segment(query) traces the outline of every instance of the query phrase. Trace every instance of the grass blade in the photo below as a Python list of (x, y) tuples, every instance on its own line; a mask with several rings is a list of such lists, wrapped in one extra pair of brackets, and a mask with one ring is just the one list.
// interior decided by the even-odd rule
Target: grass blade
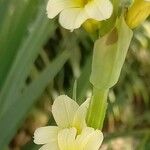
[(25, 90), (22, 96), (17, 98), (17, 103), (14, 103), (9, 109), (3, 116), (0, 120), (0, 131), (1, 135), (0, 144), (0, 149), (3, 149), (9, 142), (13, 136), (16, 132), (20, 123), (28, 111), (37, 99), (42, 93), (43, 91), (46, 87), (49, 82), (53, 80), (53, 79), (63, 66), (68, 59), (69, 57), (69, 53), (68, 51), (64, 51), (61, 55), (56, 58), (43, 72), (35, 81), (33, 81), (29, 87), (25, 89)]
[(46, 16), (45, 15), (45, 6), (44, 8), (40, 10), (39, 14), (37, 19), (32, 27), (33, 30), (31, 32), (28, 38), (27, 37), (23, 44), (20, 48), (18, 52), (14, 62), (10, 71), (8, 75), (5, 83), (0, 94), (0, 104), (2, 107), (1, 114), (5, 112), (17, 98), (21, 93), (21, 89), (24, 84), (26, 78), (30, 71), (32, 65), (34, 61), (37, 56), (43, 45), (43, 44), (48, 37), (49, 35), (54, 29), (55, 28), (53, 23), (49, 24), (49, 22)]

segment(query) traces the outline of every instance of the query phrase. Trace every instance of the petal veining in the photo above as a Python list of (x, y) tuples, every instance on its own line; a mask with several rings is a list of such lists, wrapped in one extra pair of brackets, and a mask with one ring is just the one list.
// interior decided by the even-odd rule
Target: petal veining
[(77, 111), (74, 117), (73, 124), (72, 126), (76, 127), (78, 131), (81, 131), (85, 126), (86, 128), (86, 116), (89, 105), (90, 99), (88, 99), (81, 105), (80, 106)]
[(80, 27), (82, 23), (86, 21), (88, 18), (88, 16), (86, 12), (83, 8), (71, 8), (63, 10), (60, 14), (59, 21), (62, 26), (67, 29), (72, 30)]
[(58, 96), (54, 102), (52, 106), (52, 113), (56, 122), (59, 127), (66, 128), (71, 126), (74, 116), (76, 112), (79, 107), (79, 105), (73, 100), (67, 96), (65, 95), (60, 95), (62, 96)]
[(60, 150), (76, 150), (76, 144), (75, 139), (77, 132), (78, 131), (74, 128), (69, 128), (71, 129), (65, 129), (60, 131), (58, 135), (58, 143)]
[(103, 140), (103, 135), (101, 131), (99, 130), (94, 130), (94, 129), (90, 127), (86, 127), (85, 130), (84, 128), (81, 134), (77, 136), (77, 140), (78, 144), (79, 145), (81, 146), (83, 150), (85, 149), (88, 150), (98, 150)]
[(99, 21), (108, 19), (108, 17), (109, 19), (113, 11), (113, 6), (111, 2), (109, 1), (111, 0), (94, 0), (90, 2), (85, 6), (85, 8), (87, 13), (90, 17), (91, 18)]
[(54, 143), (58, 140), (57, 139), (59, 128), (56, 126), (45, 126), (47, 127), (43, 127), (36, 129), (36, 130), (34, 134), (34, 143), (39, 144), (41, 144)]
[(57, 15), (63, 10), (67, 8), (74, 7), (76, 7), (76, 3), (74, 3), (70, 0), (49, 0), (47, 6), (46, 11), (47, 9), (48, 18), (53, 18)]
[(95, 130), (93, 134), (90, 136), (88, 141), (85, 147), (86, 150), (98, 150), (100, 147), (102, 143), (103, 139), (103, 135), (101, 131), (99, 130)]

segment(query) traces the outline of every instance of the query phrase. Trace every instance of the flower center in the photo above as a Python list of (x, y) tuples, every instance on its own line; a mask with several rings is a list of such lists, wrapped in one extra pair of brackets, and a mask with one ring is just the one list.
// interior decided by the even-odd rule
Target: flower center
[(90, 2), (92, 0), (83, 0), (83, 4), (84, 6)]
[(77, 0), (78, 2), (79, 4), (80, 2), (80, 6), (83, 7), (89, 3), (89, 2), (93, 0)]

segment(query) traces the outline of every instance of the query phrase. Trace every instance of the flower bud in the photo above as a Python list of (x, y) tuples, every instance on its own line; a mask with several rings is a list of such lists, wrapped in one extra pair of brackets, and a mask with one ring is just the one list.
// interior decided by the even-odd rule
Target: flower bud
[(126, 16), (126, 21), (129, 27), (133, 29), (134, 28), (141, 24), (150, 14), (150, 1), (148, 0), (135, 0), (133, 4), (129, 9)]

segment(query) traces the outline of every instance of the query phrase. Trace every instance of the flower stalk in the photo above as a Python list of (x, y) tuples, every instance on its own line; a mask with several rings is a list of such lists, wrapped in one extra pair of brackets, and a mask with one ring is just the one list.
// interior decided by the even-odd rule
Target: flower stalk
[(127, 25), (125, 21), (123, 16), (121, 16), (121, 17), (117, 19), (115, 27), (106, 35), (102, 37), (95, 42), (93, 55), (92, 70), (90, 80), (93, 86), (93, 94), (89, 108), (87, 116), (87, 124), (92, 127), (96, 129), (102, 129), (105, 116), (107, 108), (107, 96), (110, 88), (114, 86), (117, 82), (119, 78), (123, 64), (124, 64), (125, 59), (133, 34), (131, 30)]
[(89, 109), (87, 117), (87, 122), (88, 126), (90, 126), (96, 129), (100, 129), (100, 130), (102, 129), (105, 116), (107, 108), (107, 97), (109, 89), (102, 89), (100, 90), (94, 87), (93, 88), (93, 94), (89, 108)]

